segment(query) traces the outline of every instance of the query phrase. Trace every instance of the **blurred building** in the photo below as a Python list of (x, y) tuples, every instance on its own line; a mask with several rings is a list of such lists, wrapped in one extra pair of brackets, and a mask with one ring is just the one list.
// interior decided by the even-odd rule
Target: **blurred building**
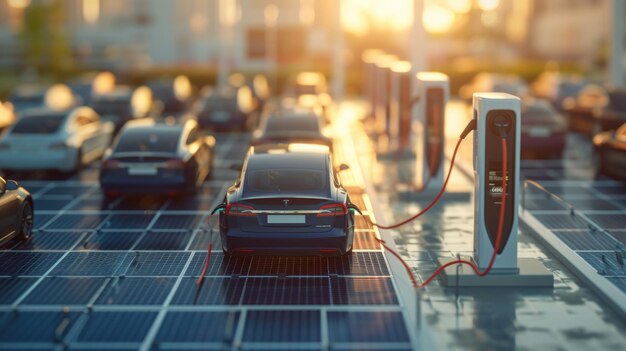
[(609, 39), (611, 16), (611, 0), (534, 0), (532, 21), (529, 27), (529, 34), (532, 51), (538, 55), (555, 59), (567, 59), (590, 60), (597, 56), (600, 51), (605, 50)]
[[(334, 0), (135, 0), (0, 0), (0, 41), (3, 53), (0, 59), (0, 68), (20, 68), (23, 44), (19, 34), (25, 24), (25, 14), (29, 7), (43, 4), (58, 3), (62, 13), (62, 32), (69, 44), (75, 62), (87, 67), (114, 69), (153, 65), (159, 66), (176, 64), (199, 65), (216, 64), (221, 50), (228, 50), (228, 64), (239, 69), (254, 69), (267, 65), (268, 53), (268, 35), (273, 35), (276, 43), (274, 55), (280, 63), (287, 63), (328, 60), (331, 46), (327, 45), (333, 29), (333, 18), (328, 15)], [(275, 4), (279, 12), (270, 14), (272, 18), (268, 18), (267, 8), (268, 4)]]

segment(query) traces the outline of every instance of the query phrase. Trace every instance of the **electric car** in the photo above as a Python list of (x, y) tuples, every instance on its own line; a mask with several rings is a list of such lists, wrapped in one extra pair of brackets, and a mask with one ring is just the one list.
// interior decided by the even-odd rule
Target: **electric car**
[(198, 116), (198, 123), (202, 128), (217, 131), (222, 131), (237, 130), (244, 131), (252, 129), (257, 125), (254, 100), (250, 87), (244, 85), (238, 88), (228, 87), (221, 89), (215, 89), (205, 88), (202, 93), (200, 98), (192, 108), (192, 112)]
[(72, 91), (67, 85), (61, 84), (55, 84), (49, 87), (34, 85), (22, 85), (13, 90), (9, 97), (9, 100), (13, 106), (14, 111), (19, 115), (23, 111), (33, 108), (40, 108), (45, 107), (56, 110), (64, 110), (77, 105), (82, 102)]
[(147, 83), (147, 86), (152, 89), (155, 100), (161, 101), (163, 105), (163, 113), (167, 115), (175, 114), (179, 114), (188, 109), (192, 96), (192, 86), (188, 77), (184, 75), (178, 75), (173, 79), (169, 78), (165, 78), (151, 81)]
[(567, 130), (567, 123), (565, 119), (548, 101), (541, 99), (530, 99), (523, 100), (521, 112), (521, 152), (524, 159), (530, 156), (536, 156), (542, 158), (559, 158), (564, 150)]
[(34, 214), (33, 200), (30, 193), (13, 180), (6, 180), (0, 176), (0, 245), (3, 245), (12, 239), (16, 237), (20, 240), (29, 240), (32, 234)]
[(576, 97), (568, 97), (563, 102), (563, 109), (569, 118), (569, 129), (572, 131), (586, 134), (592, 136), (594, 130), (599, 129), (595, 125), (597, 120), (594, 116), (594, 111), (599, 111), (605, 108), (609, 101), (608, 92), (603, 88), (596, 85), (588, 85), (580, 91)]
[(93, 96), (106, 93), (112, 91), (115, 87), (116, 78), (114, 74), (107, 71), (96, 73), (90, 73), (71, 80), (67, 85), (76, 96), (80, 97), (82, 105), (90, 105)]
[(134, 119), (150, 117), (160, 114), (160, 109), (159, 104), (155, 104), (152, 92), (150, 88), (143, 86), (134, 89), (124, 86), (119, 86), (111, 91), (93, 96), (91, 103), (91, 107), (100, 115), (103, 120), (114, 122), (116, 133), (128, 121)]
[(261, 122), (260, 126), (253, 134), (251, 145), (258, 145), (272, 143), (298, 143), (319, 144), (327, 146), (332, 153), (332, 140), (323, 132), (323, 122), (322, 118), (309, 109), (295, 108), (290, 109), (282, 109), (271, 112), (265, 115)]
[(594, 136), (593, 141), (595, 153), (596, 151), (597, 167), (599, 172), (616, 179), (626, 181), (626, 122), (620, 128), (614, 131), (609, 131), (600, 133)]
[(113, 132), (113, 124), (109, 122), (103, 122), (97, 113), (88, 107), (83, 106), (63, 111), (58, 111), (47, 109), (30, 109), (25, 111), (18, 120), (6, 133), (0, 140), (0, 169), (15, 171), (38, 170), (55, 170), (65, 172), (73, 172), (101, 157), (111, 141)]
[(461, 87), (459, 94), (462, 98), (469, 102), (471, 102), (474, 92), (499, 92), (508, 93), (517, 96), (523, 96), (528, 94), (529, 88), (526, 82), (521, 77), (514, 75), (509, 75), (485, 72), (481, 72), (475, 76), (472, 82)]
[(609, 91), (608, 95), (609, 99), (607, 106), (605, 108), (596, 110), (593, 111), (593, 117), (597, 120), (592, 131), (591, 130), (591, 135), (595, 135), (599, 132), (604, 131), (616, 130), (618, 128), (624, 123), (626, 122), (626, 90), (620, 90), (616, 89)]
[(539, 75), (539, 76), (531, 85), (531, 90), (535, 97), (542, 98), (547, 100), (560, 110), (563, 106), (563, 101), (569, 97), (575, 97), (586, 85), (585, 81), (580, 76), (548, 71)]
[[(293, 144), (274, 144), (251, 147), (244, 161), (242, 170), (234, 185), (229, 188), (223, 202), (215, 210), (221, 210), (219, 215), (220, 231), (224, 252), (228, 254), (293, 254), (342, 255), (352, 250), (355, 222), (353, 210), (358, 210), (350, 201), (348, 194), (339, 182), (337, 171), (333, 168), (331, 156), (327, 147), (320, 145), (291, 143)], [(348, 166), (343, 165), (338, 169), (344, 169)]]
[(212, 136), (203, 136), (200, 132), (196, 121), (190, 119), (177, 124), (158, 122), (152, 119), (142, 119), (129, 122), (123, 127), (111, 148), (106, 152), (101, 166), (100, 177), (101, 189), (109, 199), (124, 194), (150, 194), (155, 193), (169, 195), (180, 195), (192, 193), (206, 180), (210, 177), (213, 169), (214, 150), (215, 140)]

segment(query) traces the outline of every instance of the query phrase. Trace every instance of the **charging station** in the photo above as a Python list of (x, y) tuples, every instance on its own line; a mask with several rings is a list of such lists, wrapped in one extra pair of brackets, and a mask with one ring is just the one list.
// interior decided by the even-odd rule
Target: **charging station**
[[(474, 250), (472, 260), (480, 270), (486, 270), (496, 249), (497, 253), (489, 274), (480, 277), (469, 267), (461, 265), (453, 265), (446, 268), (442, 275), (446, 284), (450, 286), (508, 286), (553, 287), (553, 275), (535, 258), (518, 258), (517, 250), (518, 240), (518, 223), (520, 163), (520, 133), (521, 127), (520, 98), (504, 93), (476, 93), (473, 97), (473, 113), (476, 125), (473, 135), (474, 203)], [(500, 246), (496, 248), (502, 193), (503, 176), (506, 183), (505, 204)], [(502, 174), (503, 161), (503, 152), (502, 140), (504, 136), (507, 153), (506, 174)], [(456, 259), (448, 257), (438, 259), (440, 266)]]
[(370, 110), (368, 112), (368, 117), (374, 117), (378, 102), (376, 92), (377, 94), (376, 79), (376, 61), (379, 56), (383, 55), (382, 51), (375, 49), (368, 49), (363, 52), (362, 57), (365, 81), (365, 94), (367, 102), (369, 102), (370, 106)]
[(391, 64), (391, 88), (389, 116), (389, 148), (392, 153), (403, 158), (407, 156), (407, 154), (411, 154), (411, 150), (408, 138), (410, 136), (411, 124), (411, 107), (412, 103), (411, 92), (411, 64), (407, 61), (396, 61)]
[(376, 61), (376, 73), (375, 80), (377, 89), (376, 94), (377, 98), (376, 109), (374, 112), (375, 118), (375, 131), (379, 136), (379, 147), (382, 151), (386, 151), (388, 143), (389, 111), (389, 104), (391, 85), (391, 70), (390, 68), (393, 62), (397, 61), (397, 57), (393, 55), (380, 55)]
[(443, 186), (444, 174), (445, 118), (446, 105), (449, 98), (449, 77), (441, 72), (418, 72), (416, 76), (416, 88), (419, 98), (415, 127), (416, 129), (414, 133), (417, 137), (415, 145), (416, 151), (416, 158), (415, 185), (422, 191), (428, 192), (437, 191)]

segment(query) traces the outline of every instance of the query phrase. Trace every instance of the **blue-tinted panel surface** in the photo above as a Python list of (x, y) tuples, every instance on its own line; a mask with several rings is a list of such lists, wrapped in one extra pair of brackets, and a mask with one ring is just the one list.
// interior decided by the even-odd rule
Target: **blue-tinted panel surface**
[(146, 228), (153, 218), (153, 214), (115, 214), (110, 216), (104, 221), (102, 225), (102, 229), (142, 229)]
[(75, 199), (71, 198), (64, 199), (54, 198), (48, 198), (40, 197), (34, 200), (34, 208), (37, 210), (56, 211), (61, 210), (72, 201)]
[(328, 278), (249, 278), (246, 285), (243, 303), (248, 304), (277, 305), (305, 305), (309, 304), (316, 305), (323, 305), (330, 304), (330, 294)]
[(232, 278), (205, 278), (200, 286), (196, 285), (197, 278), (183, 278), (171, 303), (173, 305), (235, 305), (240, 303), (245, 282), (245, 278)]
[(0, 342), (60, 342), (75, 322), (78, 317), (78, 313), (44, 312), (14, 311), (16, 312), (10, 312), (0, 313), (0, 320), (3, 323), (0, 329)]
[(130, 276), (178, 276), (182, 271), (189, 257), (190, 253), (182, 252), (135, 252), (133, 255), (133, 259), (125, 273)]
[(97, 231), (88, 236), (77, 248), (81, 250), (130, 250), (144, 232), (132, 231), (124, 231), (120, 232), (116, 231)]
[[(220, 252), (213, 252), (211, 255), (210, 264), (206, 274), (208, 276), (220, 276), (243, 275), (247, 275), (250, 269), (251, 258), (247, 256), (246, 257), (226, 256)], [(201, 273), (207, 256), (207, 252), (196, 252), (193, 257), (191, 262), (184, 276), (199, 276)]]
[(166, 316), (157, 335), (156, 342), (223, 342), (226, 349), (233, 340), (239, 317), (239, 312), (169, 312)]
[(401, 313), (397, 312), (328, 312), (328, 319), (329, 335), (331, 342), (408, 342), (409, 338), (403, 318)]
[(626, 229), (626, 214), (592, 214), (588, 215), (589, 219), (603, 228), (608, 230), (615, 229)]
[(185, 231), (151, 231), (146, 234), (136, 246), (134, 250), (184, 250), (189, 242), (193, 231)]
[(107, 215), (101, 214), (65, 214), (67, 215), (62, 215), (55, 219), (46, 226), (46, 229), (72, 229), (77, 230), (94, 229), (98, 228), (106, 216)]
[(145, 337), (157, 313), (155, 312), (92, 312), (87, 317), (87, 321), (76, 338), (76, 341), (85, 342), (141, 342)]
[(64, 276), (111, 276), (119, 273), (120, 269), (127, 263), (132, 254), (115, 252), (70, 252), (55, 268), (50, 274)]
[(607, 251), (605, 252), (579, 252), (578, 254), (595, 269), (602, 275), (617, 276), (626, 276), (626, 264), (620, 264), (618, 256), (622, 256), (622, 263), (626, 260), (622, 251)]
[(152, 229), (196, 229), (202, 217), (201, 215), (174, 214), (168, 214), (166, 215), (161, 215), (157, 220)]
[(329, 272), (341, 275), (358, 275), (375, 276), (388, 275), (389, 272), (382, 252), (353, 252), (353, 254), (340, 257), (335, 257), (329, 258)]
[(83, 305), (90, 302), (95, 293), (101, 288), (105, 280), (102, 278), (83, 278), (75, 277), (71, 278), (57, 277), (43, 279), (27, 297), (23, 300), (22, 304), (33, 305)]
[(320, 321), (320, 311), (248, 311), (243, 338), (243, 342), (319, 342), (321, 338)]
[(24, 252), (5, 252), (0, 254), (0, 275), (15, 276), (19, 275), (26, 276), (33, 276), (42, 275), (50, 269), (54, 263), (56, 263), (63, 254), (62, 253)]
[(328, 265), (327, 258), (319, 256), (257, 256), (253, 258), (250, 275), (266, 275), (291, 276), (295, 275), (299, 276), (306, 275), (310, 276), (313, 275), (319, 276), (328, 274)]
[(112, 305), (162, 305), (173, 287), (175, 282), (175, 278), (142, 278), (122, 277), (112, 279), (107, 285), (98, 298), (95, 304)]
[(34, 227), (35, 229), (39, 229), (45, 227), (48, 223), (54, 216), (55, 215), (43, 214), (35, 212), (34, 221)]
[(72, 195), (76, 196), (83, 195), (90, 192), (96, 188), (95, 186), (87, 185), (75, 185), (69, 186), (61, 185), (57, 185), (51, 188), (50, 188), (42, 194), (47, 195)]
[(31, 240), (21, 243), (15, 248), (21, 250), (67, 250), (73, 247), (85, 234), (80, 232), (50, 231), (34, 231)]
[(331, 279), (333, 299), (333, 304), (399, 304), (390, 278), (376, 278), (372, 277), (362, 278), (349, 278), (335, 277)]
[(622, 245), (608, 234), (604, 232), (585, 230), (583, 231), (562, 231), (554, 232), (555, 235), (569, 246), (573, 250), (612, 250)]
[(146, 196), (142, 197), (134, 197), (124, 198), (119, 201), (113, 204), (113, 209), (119, 211), (123, 210), (134, 211), (153, 211), (157, 210), (163, 206), (167, 199), (161, 197)]
[(13, 303), (28, 289), (36, 282), (37, 278), (27, 278), (5, 277), (0, 277), (0, 305), (8, 305)]
[(580, 217), (575, 215), (574, 216), (567, 214), (547, 214), (545, 215), (542, 214), (534, 216), (548, 228), (551, 229), (584, 229), (589, 227), (588, 223)]

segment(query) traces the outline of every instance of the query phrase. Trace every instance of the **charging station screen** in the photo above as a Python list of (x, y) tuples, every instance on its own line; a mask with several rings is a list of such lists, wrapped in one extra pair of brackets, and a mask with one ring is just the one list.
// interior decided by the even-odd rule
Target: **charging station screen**
[(429, 168), (429, 172), (433, 175), (438, 171), (443, 153), (443, 125), (445, 109), (444, 98), (444, 92), (442, 88), (429, 88), (426, 93), (426, 132), (427, 142), (425, 147), (427, 164)]
[(502, 145), (500, 131), (495, 122), (507, 121), (509, 126), (505, 127), (506, 134), (507, 156), (506, 192), (505, 203), (505, 212), (501, 242), (498, 252), (502, 252), (510, 235), (514, 217), (514, 213), (513, 200), (515, 179), (516, 175), (510, 171), (515, 169), (515, 147), (516, 143), (515, 116), (514, 110), (492, 110), (487, 113), (485, 133), (485, 147), (484, 194), (484, 216), (485, 226), (491, 242), (495, 246), (497, 236), (500, 213), (502, 189)]

